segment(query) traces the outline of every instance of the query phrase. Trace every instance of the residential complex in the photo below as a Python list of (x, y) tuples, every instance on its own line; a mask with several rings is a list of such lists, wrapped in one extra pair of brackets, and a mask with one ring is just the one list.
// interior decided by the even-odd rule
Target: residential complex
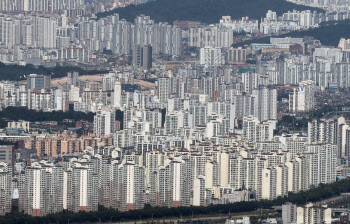
[[(281, 15), (269, 10), (261, 21), (245, 17), (236, 20), (224, 14), (217, 24), (204, 24), (192, 21), (177, 21), (172, 24), (152, 20), (148, 15), (138, 15), (130, 22), (115, 14), (97, 18), (94, 13), (131, 4), (141, 4), (147, 1), (111, 2), (52, 0), (50, 4), (34, 0), (0, 0), (0, 62), (7, 80), (0, 77), (0, 214), (4, 215), (14, 209), (32, 216), (42, 216), (62, 212), (84, 212), (97, 211), (101, 206), (121, 211), (142, 209), (146, 206), (171, 208), (195, 206), (205, 206), (262, 200), (272, 200), (317, 187), (321, 184), (329, 184), (350, 176), (350, 131), (348, 111), (350, 79), (350, 40), (341, 38), (338, 46), (327, 46), (315, 37), (289, 37), (288, 32), (321, 27), (326, 22), (350, 19), (349, 12), (340, 10), (320, 12), (292, 10)], [(283, 223), (330, 223), (332, 210), (324, 205), (308, 204), (303, 207), (288, 203), (281, 206)], [(238, 222), (250, 223), (249, 218), (245, 217)]]

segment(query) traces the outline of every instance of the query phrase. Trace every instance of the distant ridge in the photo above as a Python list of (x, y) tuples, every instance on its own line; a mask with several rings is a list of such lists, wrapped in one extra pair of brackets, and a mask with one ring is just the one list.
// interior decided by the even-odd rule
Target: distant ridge
[(237, 19), (246, 16), (256, 19), (260, 19), (261, 17), (265, 17), (266, 12), (269, 10), (275, 11), (279, 14), (295, 9), (298, 10), (308, 10), (322, 12), (322, 9), (315, 8), (299, 5), (282, 0), (157, 0), (145, 4), (135, 5), (131, 5), (124, 8), (118, 8), (111, 11), (96, 14), (99, 19), (118, 12), (121, 18), (131, 22), (139, 15), (142, 14), (149, 16), (157, 22), (167, 22), (171, 23), (177, 20), (181, 20), (200, 21), (207, 24), (218, 23), (222, 16), (230, 15), (232, 18)]

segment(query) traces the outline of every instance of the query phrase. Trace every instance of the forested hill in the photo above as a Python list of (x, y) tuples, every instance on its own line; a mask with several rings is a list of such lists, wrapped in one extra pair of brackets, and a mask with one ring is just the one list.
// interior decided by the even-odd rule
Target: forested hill
[(200, 21), (207, 24), (214, 23), (218, 23), (222, 16), (230, 15), (233, 18), (240, 18), (244, 16), (248, 16), (251, 18), (260, 19), (261, 17), (265, 17), (267, 11), (270, 10), (276, 11), (279, 15), (284, 12), (291, 11), (294, 9), (299, 10), (313, 10), (322, 11), (324, 10), (304, 6), (291, 3), (284, 0), (156, 0), (145, 4), (135, 5), (131, 5), (124, 8), (118, 8), (110, 11), (97, 14), (98, 19), (99, 18), (118, 13), (120, 17), (132, 22), (134, 18), (141, 14), (147, 15), (157, 22), (167, 22), (171, 23), (177, 20), (181, 20)]

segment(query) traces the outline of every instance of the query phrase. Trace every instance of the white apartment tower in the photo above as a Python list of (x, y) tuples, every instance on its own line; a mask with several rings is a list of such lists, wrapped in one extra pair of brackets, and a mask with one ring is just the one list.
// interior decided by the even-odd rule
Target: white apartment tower
[(201, 65), (212, 66), (218, 66), (223, 64), (223, 57), (221, 52), (221, 48), (217, 47), (216, 48), (212, 47), (205, 47), (200, 49), (200, 63)]
[(133, 161), (127, 162), (129, 161), (124, 161), (119, 167), (119, 175), (118, 173), (120, 187), (119, 198), (121, 205), (121, 211), (127, 211), (137, 209), (142, 209), (144, 205), (145, 176), (144, 173), (145, 172), (144, 167), (137, 166)]
[(277, 119), (277, 90), (275, 89), (262, 88), (260, 89), (256, 89), (252, 90), (252, 96), (254, 96), (254, 104), (253, 115), (258, 118), (260, 122), (262, 122), (268, 120), (273, 120)]
[(95, 116), (94, 117), (94, 134), (99, 135), (109, 135), (114, 134), (115, 130), (115, 123), (116, 115), (114, 110), (108, 109), (101, 109), (97, 111)]
[(288, 224), (295, 223), (296, 221), (297, 208), (295, 204), (287, 203), (282, 205), (282, 219), (284, 224)]
[(264, 169), (268, 167), (267, 159), (253, 158), (244, 158), (240, 155), (239, 157), (230, 159), (229, 176), (230, 180), (229, 181), (230, 186), (235, 189), (251, 189), (256, 191), (256, 195), (257, 199), (261, 199), (262, 195), (262, 174)]
[(309, 155), (311, 160), (310, 162), (312, 165), (309, 172), (310, 178), (310, 184), (317, 187), (319, 183), (327, 184), (336, 181), (336, 163), (337, 155), (336, 157), (337, 150), (337, 146), (333, 144), (325, 143), (317, 143), (315, 144), (307, 145), (307, 151), (306, 155)]
[(11, 192), (12, 186), (11, 181), (12, 183), (11, 177), (11, 173), (8, 164), (3, 162), (0, 162), (0, 215), (5, 215), (5, 214), (10, 212), (11, 210)]
[(309, 111), (313, 109), (314, 109), (315, 101), (315, 85), (314, 81), (310, 80), (306, 80), (299, 83), (299, 88), (294, 89), (292, 94), (290, 94), (289, 99), (289, 110), (295, 112), (302, 112)]
[(308, 143), (327, 143), (336, 144), (337, 128), (337, 120), (335, 119), (324, 119), (316, 120), (317, 119), (310, 121), (308, 124)]
[(118, 81), (116, 81), (114, 85), (114, 107), (117, 108), (117, 109), (122, 107), (123, 106), (122, 99), (122, 84)]
[(200, 175), (194, 180), (193, 193), (193, 206), (205, 206), (206, 204), (206, 196), (205, 180), (205, 176)]
[(327, 208), (327, 205), (323, 206), (315, 206), (311, 203), (309, 204), (308, 204), (303, 207), (297, 207), (297, 217), (296, 222), (297, 224), (312, 223), (318, 223), (331, 224), (332, 222), (332, 212), (331, 208)]
[(256, 142), (271, 141), (273, 137), (273, 132), (275, 128), (275, 122), (267, 121), (260, 123), (259, 124), (259, 120), (255, 117), (251, 116), (246, 116), (248, 117), (243, 117), (243, 128), (242, 126), (243, 132), (243, 136), (248, 139), (249, 142)]

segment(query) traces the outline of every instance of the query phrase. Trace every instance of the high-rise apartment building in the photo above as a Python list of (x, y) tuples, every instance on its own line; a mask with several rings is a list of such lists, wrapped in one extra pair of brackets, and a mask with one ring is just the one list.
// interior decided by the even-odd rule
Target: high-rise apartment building
[[(12, 180), (11, 176), (12, 176), (11, 168), (8, 163), (3, 162), (2, 163), (0, 159), (0, 215), (4, 215), (7, 213), (11, 212), (12, 186)], [(0, 150), (0, 155), (1, 153), (1, 148)]]
[(61, 182), (63, 179), (63, 168), (54, 166), (51, 164), (42, 163), (42, 164), (35, 162), (30, 166), (26, 167), (25, 173), (21, 173), (19, 179), (19, 210), (27, 214), (34, 216), (44, 216), (48, 214), (55, 213), (59, 212), (63, 210), (63, 183)]
[(225, 47), (226, 48), (230, 47), (233, 43), (233, 33), (234, 33), (232, 28), (224, 26), (211, 26), (203, 27), (205, 26), (201, 26), (197, 27), (193, 27), (189, 28), (189, 41), (188, 45), (192, 47), (201, 47), (199, 48), (208, 47), (212, 47), (216, 48), (217, 47), (221, 48)]
[(122, 89), (122, 84), (118, 81), (117, 80), (114, 84), (114, 91), (113, 95), (114, 101), (114, 107), (118, 109), (119, 109), (123, 106)]
[(276, 126), (275, 122), (271, 121), (267, 121), (260, 123), (258, 119), (256, 117), (250, 116), (246, 116), (248, 117), (243, 117), (243, 128), (242, 126), (243, 133), (242, 133), (244, 137), (246, 137), (249, 142), (256, 142), (271, 141), (273, 137), (273, 131), (277, 128), (274, 126)]
[(268, 167), (268, 161), (265, 159), (255, 158), (244, 158), (240, 156), (239, 157), (230, 159), (229, 172), (229, 182), (231, 187), (235, 189), (251, 189), (256, 191), (256, 195), (257, 199), (261, 199), (262, 195), (262, 178), (263, 170)]
[(50, 4), (47, 2), (39, 0), (2, 0), (0, 4), (0, 11), (15, 11), (36, 12), (58, 11), (59, 11), (71, 9), (77, 9), (85, 4), (83, 0), (77, 0), (73, 1), (67, 0), (54, 0), (50, 1)]
[(277, 119), (277, 90), (275, 89), (262, 88), (258, 89), (254, 89), (252, 92), (252, 96), (255, 97), (254, 100), (254, 111), (253, 115), (258, 118), (260, 122), (262, 122), (268, 120), (273, 120)]
[(92, 165), (92, 163), (86, 163), (85, 164), (83, 160), (82, 163), (77, 163), (75, 167), (65, 175), (67, 183), (64, 196), (67, 201), (67, 206), (68, 210), (75, 212), (84, 211), (88, 212), (89, 211), (97, 211), (98, 197), (98, 177), (95, 171), (91, 169), (90, 164)]
[(327, 143), (336, 144), (337, 134), (337, 120), (333, 119), (321, 119), (319, 120), (313, 120), (308, 123), (308, 143)]
[(145, 70), (149, 71), (152, 66), (152, 46), (148, 45), (143, 45), (145, 46), (139, 45), (135, 45), (133, 49), (133, 62), (134, 66), (140, 67), (144, 70)]
[(13, 147), (12, 145), (0, 145), (0, 162), (4, 162), (10, 165), (13, 163), (13, 158), (14, 160), (13, 156), (14, 152)]
[(95, 116), (94, 117), (94, 134), (99, 135), (109, 135), (114, 134), (115, 130), (115, 125), (116, 115), (114, 110), (110, 109), (101, 109), (97, 111)]
[(145, 186), (144, 171), (144, 167), (141, 167), (132, 162), (127, 162), (120, 165), (119, 170), (119, 175), (118, 173), (120, 188), (119, 199), (121, 202), (121, 208), (120, 206), (121, 211), (127, 211), (137, 209), (142, 209), (144, 205), (144, 191)]
[(277, 166), (265, 168), (262, 172), (262, 181), (261, 186), (262, 184), (261, 197), (263, 199), (267, 199), (269, 200), (274, 199), (278, 197), (282, 197), (288, 194), (288, 168), (283, 165), (279, 165)]
[(193, 189), (193, 206), (205, 206), (206, 204), (206, 192), (205, 181), (206, 181), (204, 176), (200, 175), (194, 180)]
[(296, 222), (297, 224), (306, 223), (318, 223), (331, 224), (332, 222), (332, 212), (331, 208), (327, 208), (327, 205), (319, 206), (314, 205), (311, 203), (309, 204), (308, 204), (303, 207), (297, 207), (297, 217)]
[(320, 182), (325, 184), (330, 183), (336, 181), (336, 172), (337, 152), (337, 148), (336, 144), (318, 143), (307, 145), (307, 153), (304, 154), (309, 157), (311, 160), (312, 167), (311, 165), (309, 173), (310, 179), (310, 185), (317, 186)]
[(110, 73), (104, 75), (102, 81), (102, 90), (105, 91), (111, 91), (113, 90), (115, 86), (114, 86), (117, 80), (118, 80), (117, 76), (114, 72), (110, 72)]
[(68, 72), (67, 75), (67, 84), (69, 85), (73, 85), (77, 87), (79, 87), (79, 72), (74, 71), (72, 72)]
[(241, 47), (235, 48), (231, 47), (226, 54), (226, 63), (229, 64), (244, 64), (246, 63), (247, 53), (246, 49)]
[(282, 217), (283, 223), (287, 224), (291, 224), (296, 222), (297, 212), (297, 206), (295, 204), (289, 203), (287, 203), (282, 205)]
[(172, 78), (166, 77), (161, 77), (163, 78), (159, 78), (156, 84), (157, 88), (157, 93), (156, 93), (160, 101), (161, 102), (165, 103), (168, 99), (171, 93), (172, 93), (171, 88)]
[(313, 81), (311, 80), (306, 80), (299, 83), (299, 88), (294, 89), (292, 94), (290, 94), (289, 99), (289, 110), (295, 112), (302, 112), (309, 111), (314, 109), (315, 99), (315, 86)]
[(221, 48), (217, 47), (216, 48), (212, 47), (205, 47), (200, 49), (200, 63), (201, 65), (210, 66), (218, 66), (223, 64), (223, 59), (221, 51)]

